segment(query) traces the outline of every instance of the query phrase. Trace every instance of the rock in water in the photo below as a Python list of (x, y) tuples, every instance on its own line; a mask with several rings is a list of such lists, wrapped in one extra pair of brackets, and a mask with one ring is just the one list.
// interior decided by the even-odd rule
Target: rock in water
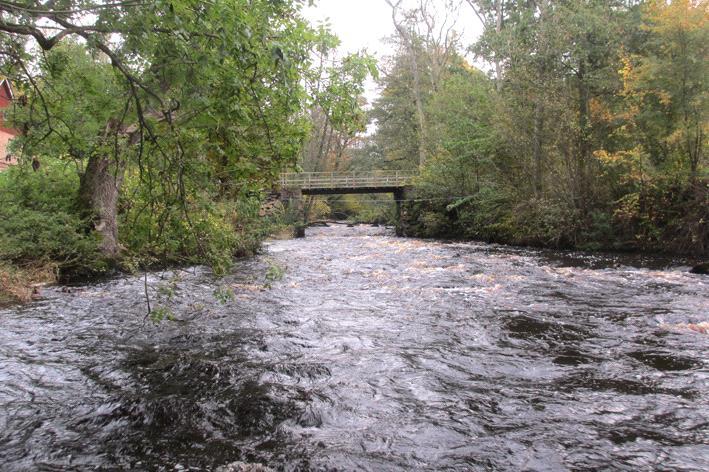
[(702, 322), (700, 323), (696, 323), (664, 324), (660, 326), (664, 329), (679, 330), (685, 330), (692, 331), (703, 334), (709, 334), (709, 322)]
[(218, 467), (214, 472), (273, 472), (273, 469), (259, 464), (239, 462), (235, 462)]
[(709, 275), (709, 262), (705, 262), (697, 265), (691, 269), (690, 273), (696, 274)]

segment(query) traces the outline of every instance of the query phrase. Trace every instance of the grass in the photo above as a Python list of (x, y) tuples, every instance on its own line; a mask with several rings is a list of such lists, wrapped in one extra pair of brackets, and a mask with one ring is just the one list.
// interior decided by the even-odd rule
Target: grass
[(56, 280), (56, 266), (49, 264), (33, 267), (27, 267), (21, 268), (13, 266), (0, 262), (0, 304), (23, 302), (29, 302), (38, 294), (39, 286), (45, 284), (54, 283)]

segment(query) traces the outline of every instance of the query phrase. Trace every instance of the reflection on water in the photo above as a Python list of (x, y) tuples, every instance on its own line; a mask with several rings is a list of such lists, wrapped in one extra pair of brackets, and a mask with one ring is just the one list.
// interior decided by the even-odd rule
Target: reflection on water
[[(258, 462), (282, 470), (709, 470), (707, 335), (678, 327), (709, 322), (709, 280), (661, 260), (539, 251), (499, 246), (397, 239), (387, 229), (339, 227), (311, 229), (306, 240), (270, 242), (264, 256), (240, 263), (234, 275), (218, 282), (202, 269), (152, 275), (149, 280), (155, 302), (169, 308), (174, 320), (155, 326), (145, 319), (142, 278), (129, 278), (76, 288), (69, 293), (53, 288), (37, 303), (0, 312), (0, 469), (4, 471), (47, 470), (209, 470), (233, 461)], [(287, 267), (285, 277), (266, 288), (265, 274), (272, 263)], [(235, 294), (223, 304), (217, 300), (226, 288)]]

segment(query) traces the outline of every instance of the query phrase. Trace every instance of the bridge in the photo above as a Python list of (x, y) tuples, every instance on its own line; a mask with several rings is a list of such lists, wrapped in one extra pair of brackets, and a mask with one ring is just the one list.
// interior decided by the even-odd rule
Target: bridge
[[(285, 173), (280, 176), (281, 201), (297, 211), (303, 213), (303, 222), (307, 224), (307, 210), (303, 204), (303, 195), (365, 194), (378, 193), (392, 193), (396, 204), (396, 220), (400, 221), (402, 213), (402, 203), (405, 199), (409, 188), (419, 172), (413, 171), (379, 171), (319, 172)], [(304, 226), (297, 228), (298, 237), (305, 237)], [(400, 225), (397, 224), (397, 234), (401, 235)]]
[(369, 193), (393, 193), (395, 197), (411, 184), (414, 177), (419, 174), (415, 171), (385, 171), (318, 172), (288, 173), (282, 174), (280, 180), (281, 188), (300, 191), (302, 195), (362, 194)]

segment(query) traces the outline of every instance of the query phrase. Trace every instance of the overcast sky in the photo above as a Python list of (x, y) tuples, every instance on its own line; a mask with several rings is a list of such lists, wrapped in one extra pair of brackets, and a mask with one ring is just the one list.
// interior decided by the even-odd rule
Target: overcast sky
[[(391, 49), (382, 39), (394, 34), (394, 27), (391, 16), (391, 10), (385, 0), (316, 0), (315, 6), (305, 8), (304, 14), (314, 25), (321, 21), (331, 24), (331, 29), (342, 41), (341, 52), (345, 54), (365, 49), (379, 59), (392, 53)], [(470, 7), (463, 5), (460, 10), (460, 14), (456, 21), (456, 30), (463, 36), (462, 41), (465, 47), (473, 43), (479, 34), (481, 27)], [(376, 86), (370, 82), (366, 95), (369, 100), (377, 96)], [(431, 0), (442, 8), (446, 0)]]

